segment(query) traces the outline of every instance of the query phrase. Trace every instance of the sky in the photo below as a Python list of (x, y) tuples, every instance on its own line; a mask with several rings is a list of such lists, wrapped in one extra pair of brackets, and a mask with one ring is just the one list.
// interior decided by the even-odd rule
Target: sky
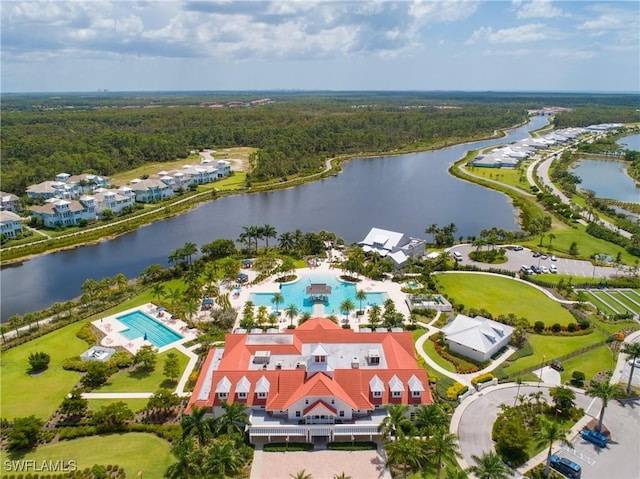
[(2, 0), (0, 4), (1, 48), (1, 92), (129, 91), (192, 90), (425, 90), (562, 91), (640, 91), (640, 1), (563, 1), (541, 0), (486, 1), (457, 0), (355, 1), (228, 1), (21, 1)]

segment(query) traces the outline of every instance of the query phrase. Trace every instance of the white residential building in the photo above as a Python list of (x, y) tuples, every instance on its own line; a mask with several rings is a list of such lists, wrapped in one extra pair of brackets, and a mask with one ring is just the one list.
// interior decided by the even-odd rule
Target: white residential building
[(173, 187), (157, 179), (149, 179), (143, 180), (139, 179), (135, 179), (130, 182), (130, 189), (134, 192), (136, 201), (138, 202), (147, 203), (162, 200), (173, 196)]
[(383, 257), (388, 257), (392, 259), (396, 268), (400, 268), (406, 264), (410, 258), (419, 258), (424, 255), (426, 242), (422, 239), (409, 237), (402, 233), (376, 228), (372, 228), (365, 238), (365, 239), (358, 243), (362, 248), (365, 253), (374, 252)]
[(0, 192), (0, 210), (11, 211), (15, 212), (20, 210), (20, 198), (16, 195), (10, 193)]
[(37, 205), (31, 206), (30, 211), (31, 215), (40, 219), (45, 227), (71, 226), (76, 225), (82, 220), (92, 221), (96, 219), (96, 209), (94, 201), (81, 202), (75, 200), (51, 199), (43, 205)]
[(514, 328), (505, 324), (501, 323), (479, 316), (472, 318), (459, 313), (454, 320), (441, 329), (445, 336), (445, 341), (449, 346), (450, 350), (480, 362), (487, 361), (501, 349), (509, 344)]
[(119, 190), (109, 190), (101, 188), (91, 195), (85, 195), (81, 197), (81, 201), (88, 201), (91, 199), (95, 200), (96, 214), (101, 215), (105, 210), (109, 210), (115, 214), (119, 214), (124, 208), (132, 207), (135, 203), (135, 196), (131, 194), (124, 194)]
[(0, 233), (7, 238), (15, 238), (18, 234), (22, 233), (22, 225), (21, 218), (15, 213), (11, 211), (0, 210)]

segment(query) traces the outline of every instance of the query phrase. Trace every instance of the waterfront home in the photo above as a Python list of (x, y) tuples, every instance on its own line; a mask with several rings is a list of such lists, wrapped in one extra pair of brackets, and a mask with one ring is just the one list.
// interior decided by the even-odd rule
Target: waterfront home
[(82, 201), (89, 202), (93, 200), (97, 214), (100, 215), (106, 210), (110, 210), (113, 214), (119, 214), (123, 209), (131, 207), (135, 204), (135, 199), (134, 195), (123, 194), (118, 190), (108, 190), (103, 188), (99, 188), (91, 195), (84, 195), (79, 199)]
[(16, 212), (20, 210), (20, 198), (16, 195), (10, 193), (0, 192), (0, 210)]
[(374, 252), (383, 257), (388, 257), (392, 259), (395, 267), (400, 268), (407, 264), (410, 258), (419, 258), (424, 256), (426, 241), (422, 239), (410, 237), (402, 233), (376, 228), (372, 228), (364, 239), (358, 243), (362, 248), (365, 253)]
[(458, 314), (455, 319), (441, 329), (445, 336), (445, 341), (448, 345), (450, 350), (463, 355), (479, 362), (483, 362), (488, 360), (501, 349), (509, 344), (513, 331), (513, 327), (479, 316), (472, 318), (462, 314)]
[(76, 185), (67, 185), (66, 183), (58, 181), (45, 181), (37, 184), (31, 185), (26, 189), (26, 193), (29, 198), (36, 200), (45, 200), (53, 198), (70, 199), (78, 198), (79, 193), (75, 186)]
[(358, 332), (342, 328), (326, 318), (312, 318), (295, 329), (281, 332), (248, 332), (241, 330), (226, 335), (224, 347), (213, 348), (209, 351), (188, 406), (206, 407), (207, 413), (217, 417), (224, 413), (223, 403), (241, 402), (250, 409), (249, 439), (253, 443), (264, 440), (271, 442), (329, 440), (373, 440), (380, 437), (378, 427), (386, 415), (385, 404), (404, 404), (412, 408), (433, 403), (426, 370), (418, 366), (411, 333), (400, 330), (389, 332)]
[(0, 233), (6, 238), (15, 238), (17, 235), (22, 233), (22, 227), (21, 218), (15, 213), (11, 211), (0, 210)]
[(135, 179), (130, 182), (130, 187), (135, 195), (135, 199), (137, 202), (146, 203), (162, 200), (173, 196), (174, 192), (172, 187), (157, 179), (149, 179), (143, 180), (139, 179)]
[(53, 228), (61, 226), (71, 226), (79, 224), (81, 220), (91, 221), (96, 219), (96, 210), (95, 201), (87, 201), (67, 200), (55, 198), (51, 198), (43, 205), (34, 205), (30, 207), (30, 214), (42, 221), (43, 226)]
[(110, 177), (104, 177), (92, 174), (71, 175), (66, 181), (67, 184), (75, 184), (77, 187), (80, 194), (92, 192), (99, 188), (108, 188), (110, 185)]
[(174, 191), (186, 190), (190, 185), (201, 185), (210, 183), (229, 175), (231, 171), (230, 163), (228, 161), (220, 160), (215, 163), (206, 159), (199, 165), (183, 165), (180, 170), (162, 171), (158, 172), (157, 176), (159, 180), (172, 187)]

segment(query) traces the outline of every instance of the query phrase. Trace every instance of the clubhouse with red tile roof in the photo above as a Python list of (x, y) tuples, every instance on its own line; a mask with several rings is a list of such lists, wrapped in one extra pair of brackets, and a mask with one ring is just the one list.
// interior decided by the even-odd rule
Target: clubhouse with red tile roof
[(222, 403), (242, 402), (250, 409), (250, 441), (282, 442), (292, 440), (311, 442), (319, 437), (329, 440), (375, 440), (379, 435), (378, 426), (386, 414), (385, 404), (403, 404), (412, 407), (431, 404), (433, 400), (428, 385), (427, 371), (417, 366), (412, 335), (399, 329), (356, 332), (350, 329), (344, 329), (326, 318), (313, 318), (294, 329), (272, 333), (247, 333), (243, 331), (227, 334), (224, 348), (215, 348), (209, 351), (189, 404), (207, 408), (209, 413), (217, 417), (223, 413)]

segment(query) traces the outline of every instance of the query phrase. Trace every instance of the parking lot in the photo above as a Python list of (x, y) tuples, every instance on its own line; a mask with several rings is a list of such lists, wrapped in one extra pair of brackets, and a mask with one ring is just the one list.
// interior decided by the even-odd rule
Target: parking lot
[(511, 249), (506, 249), (506, 255), (508, 259), (506, 263), (491, 265), (474, 261), (469, 258), (469, 254), (477, 248), (471, 245), (460, 245), (450, 248), (449, 253), (459, 252), (462, 256), (461, 264), (468, 264), (476, 266), (483, 269), (494, 268), (499, 268), (514, 271), (519, 271), (523, 265), (529, 266), (544, 266), (548, 268), (552, 265), (557, 266), (557, 273), (578, 277), (599, 278), (607, 279), (616, 274), (612, 267), (598, 266), (594, 266), (588, 261), (563, 258), (559, 258), (555, 261), (551, 261), (551, 257), (540, 256), (534, 258), (533, 253), (530, 249), (524, 248), (520, 251), (515, 251)]

